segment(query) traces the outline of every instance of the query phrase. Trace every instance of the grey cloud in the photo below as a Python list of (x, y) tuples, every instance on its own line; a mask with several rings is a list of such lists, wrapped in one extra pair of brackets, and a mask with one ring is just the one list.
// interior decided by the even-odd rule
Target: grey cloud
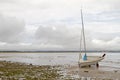
[(15, 2), (15, 0), (0, 0), (0, 3), (11, 3)]
[(79, 44), (79, 38), (80, 34), (78, 30), (77, 29), (79, 28), (73, 28), (66, 26), (47, 26), (43, 27), (45, 26), (40, 26), (36, 33), (36, 37), (38, 40), (38, 42), (42, 44), (43, 43), (45, 44), (43, 45), (51, 44), (55, 45), (59, 45), (63, 47), (61, 48), (77, 48), (74, 46), (79, 46), (78, 42)]
[(120, 37), (120, 32), (110, 33), (106, 33), (94, 32), (95, 33), (91, 33), (93, 34), (92, 37), (97, 39), (105, 41), (109, 41), (117, 37)]
[[(36, 37), (36, 41), (35, 41), (36, 43), (34, 44), (47, 45), (45, 46), (49, 45), (50, 46), (45, 48), (48, 49), (53, 47), (52, 46), (55, 45), (57, 46), (52, 48), (57, 49), (67, 50), (65, 49), (72, 50), (79, 50), (80, 44), (80, 35), (81, 31), (80, 29), (80, 25), (76, 27), (74, 26), (76, 25), (72, 25), (75, 27), (70, 28), (72, 27), (67, 25), (61, 26), (56, 26), (51, 25), (47, 26), (40, 26), (35, 35)], [(86, 36), (87, 50), (118, 50), (120, 49), (116, 46), (120, 46), (119, 44), (120, 42), (119, 35), (120, 37), (119, 32), (110, 33), (96, 32), (95, 32), (91, 30), (86, 29), (85, 32)], [(110, 49), (110, 46), (114, 46), (112, 47)], [(62, 47), (59, 47), (60, 46)]]
[[(80, 24), (80, 13), (81, 1), (75, 0), (70, 0), (69, 2), (66, 0), (58, 0), (60, 1), (52, 0), (53, 1), (47, 0), (0, 0), (0, 11), (8, 15), (15, 16), (18, 18), (24, 18), (28, 24), (33, 24), (37, 23), (37, 25), (42, 24), (46, 24), (47, 26), (42, 25), (41, 27), (40, 25), (38, 29), (35, 34), (31, 31), (35, 29), (28, 30), (32, 27), (26, 29), (25, 31), (24, 26), (25, 26), (24, 21), (22, 21), (12, 17), (8, 17), (3, 15), (0, 15), (0, 43), (3, 45), (8, 45), (8, 49), (12, 48), (21, 49), (39, 50), (41, 48), (51, 49), (49, 48), (56, 49), (58, 48), (63, 49), (79, 49), (80, 32), (80, 25), (76, 26), (75, 26), (77, 23)], [(118, 49), (120, 45), (119, 44), (119, 36), (120, 27), (119, 29), (120, 15), (120, 11), (119, 6), (120, 0), (103, 0), (99, 1), (95, 0), (83, 0), (83, 11), (85, 26), (86, 38), (87, 48), (90, 49), (104, 49), (105, 47), (108, 49)], [(50, 24), (59, 24), (57, 25), (48, 25)], [(31, 44), (31, 46), (26, 46), (24, 45), (28, 45)], [(65, 25), (60, 25), (62, 24), (67, 24)], [(73, 26), (75, 27), (71, 27), (71, 25)], [(108, 47), (112, 46), (111, 47), (111, 48)]]
[(88, 47), (87, 45), (88, 49), (95, 50), (119, 50), (120, 42), (120, 33), (119, 32), (109, 33), (95, 32), (90, 31), (91, 34), (87, 34), (87, 38), (86, 36), (87, 41), (88, 45), (87, 43)]
[(23, 20), (18, 20), (17, 18), (13, 17), (11, 17), (0, 14), (0, 41), (6, 42), (10, 42), (19, 41), (17, 40), (19, 35), (20, 35), (20, 32), (21, 34), (24, 29), (25, 24)]

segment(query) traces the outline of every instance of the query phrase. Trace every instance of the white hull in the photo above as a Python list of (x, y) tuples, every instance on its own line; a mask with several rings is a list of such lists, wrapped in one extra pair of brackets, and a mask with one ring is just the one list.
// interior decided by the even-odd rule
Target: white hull
[(87, 56), (87, 60), (80, 59), (78, 62), (79, 66), (80, 67), (93, 65), (99, 64), (97, 63), (104, 59), (104, 57), (98, 56)]

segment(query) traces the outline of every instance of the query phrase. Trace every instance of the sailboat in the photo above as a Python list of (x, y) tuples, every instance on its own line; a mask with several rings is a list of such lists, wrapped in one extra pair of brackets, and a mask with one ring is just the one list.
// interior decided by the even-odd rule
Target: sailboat
[[(85, 66), (89, 66), (90, 67), (92, 65), (96, 65), (96, 67), (99, 67), (99, 64), (98, 63), (102, 60), (103, 60), (106, 54), (104, 54), (101, 56), (87, 56), (86, 50), (86, 46), (85, 33), (84, 28), (83, 17), (82, 8), (81, 10), (81, 17), (82, 27), (81, 32), (80, 45), (80, 52), (79, 57), (78, 64), (80, 68)], [(82, 58), (82, 55), (80, 55), (84, 52), (84, 56)], [(82, 49), (82, 41), (83, 43), (83, 47), (84, 51)]]

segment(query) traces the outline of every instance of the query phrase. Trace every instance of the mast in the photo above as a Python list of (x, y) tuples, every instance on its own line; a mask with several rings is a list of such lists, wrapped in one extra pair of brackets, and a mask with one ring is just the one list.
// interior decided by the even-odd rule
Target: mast
[(86, 56), (86, 41), (85, 36), (84, 25), (83, 18), (82, 7), (81, 10), (81, 23), (82, 27), (81, 32), (80, 45), (80, 50), (79, 61), (80, 59), (82, 56), (81, 57), (82, 49), (82, 39), (83, 41), (83, 46), (85, 54)]
[(83, 40), (85, 53), (86, 53), (86, 42), (85, 35), (84, 26), (83, 17), (82, 8), (81, 10), (81, 18), (82, 26), (82, 30)]

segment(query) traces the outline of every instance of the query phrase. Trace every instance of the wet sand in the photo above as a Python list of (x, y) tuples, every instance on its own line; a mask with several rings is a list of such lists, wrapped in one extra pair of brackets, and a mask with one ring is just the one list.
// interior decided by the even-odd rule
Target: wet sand
[(68, 69), (68, 75), (74, 76), (73, 75), (77, 77), (83, 78), (83, 80), (85, 79), (86, 80), (120, 80), (120, 70), (106, 70), (98, 68), (94, 67), (96, 66), (88, 67), (80, 68), (77, 66), (69, 66)]

